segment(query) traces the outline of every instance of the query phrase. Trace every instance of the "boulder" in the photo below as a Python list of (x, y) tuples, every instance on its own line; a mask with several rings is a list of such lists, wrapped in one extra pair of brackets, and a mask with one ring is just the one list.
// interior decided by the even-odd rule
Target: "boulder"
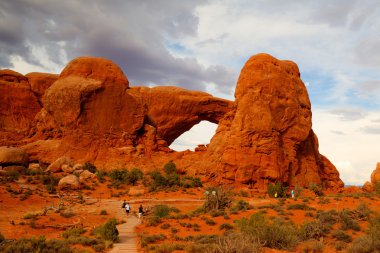
[(63, 171), (62, 170), (62, 166), (65, 165), (72, 166), (72, 162), (70, 158), (65, 156), (58, 158), (57, 160), (48, 166), (47, 171), (50, 171), (54, 173)]
[(11, 165), (21, 165), (27, 167), (28, 167), (29, 162), (29, 158), (27, 154), (23, 149), (14, 147), (7, 147), (4, 146), (0, 147), (0, 165), (6, 166)]
[[(38, 102), (37, 98), (31, 90), (28, 80), (25, 76), (17, 72), (5, 69), (6, 70), (0, 70), (0, 92), (1, 96), (0, 111), (0, 131), (3, 131), (3, 134), (7, 133), (6, 138), (8, 141), (13, 140), (19, 140), (28, 134), (33, 120), (37, 113), (42, 109)], [(0, 145), (5, 145), (1, 143), (4, 140), (0, 140)]]
[(71, 190), (75, 190), (80, 188), (80, 183), (78, 177), (74, 175), (69, 175), (65, 177), (61, 178), (58, 184), (58, 189), (62, 190), (64, 189)]
[(363, 191), (368, 192), (373, 192), (374, 190), (373, 184), (371, 182), (367, 181), (366, 181), (363, 186), (362, 189)]
[(89, 181), (93, 181), (93, 180), (97, 179), (97, 176), (89, 171), (88, 170), (84, 170), (80, 175), (79, 177), (79, 181), (82, 183), (85, 183)]
[(46, 90), (47, 89), (58, 79), (59, 75), (55, 74), (43, 73), (33, 72), (25, 75), (26, 79), (27, 78), (30, 85), (32, 91), (36, 96), (39, 102), (42, 103), (42, 98)]
[(74, 172), (74, 167), (68, 164), (63, 164), (61, 167), (62, 171), (66, 173), (70, 174)]
[(371, 182), (373, 185), (380, 182), (380, 163), (377, 163), (376, 169), (372, 172), (371, 177)]

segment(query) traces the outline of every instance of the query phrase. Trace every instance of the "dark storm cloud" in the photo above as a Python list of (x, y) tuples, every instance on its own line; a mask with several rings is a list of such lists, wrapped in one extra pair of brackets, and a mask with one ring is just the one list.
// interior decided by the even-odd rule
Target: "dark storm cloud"
[(221, 92), (229, 93), (234, 86), (235, 82), (230, 71), (222, 65), (204, 67), (194, 58), (175, 58), (168, 49), (166, 45), (187, 36), (193, 36), (197, 35), (198, 18), (194, 13), (195, 7), (206, 1), (177, 1), (173, 0), (161, 1), (67, 1), (9, 0), (0, 2), (0, 45), (1, 67), (11, 67), (10, 55), (20, 55), (27, 62), (36, 65), (40, 64), (40, 59), (35, 58), (31, 49), (31, 45), (43, 46), (47, 52), (51, 60), (60, 65), (66, 65), (58, 56), (61, 49), (65, 51), (69, 59), (82, 55), (89, 55), (103, 57), (113, 60), (123, 69), (133, 85), (176, 85), (191, 89), (206, 90), (205, 83), (214, 81)]

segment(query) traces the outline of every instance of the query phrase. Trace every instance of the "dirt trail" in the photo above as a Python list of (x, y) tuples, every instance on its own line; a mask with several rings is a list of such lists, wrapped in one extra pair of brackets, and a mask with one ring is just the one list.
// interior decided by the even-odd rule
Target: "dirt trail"
[(135, 228), (140, 222), (136, 216), (132, 214), (128, 217), (128, 218), (126, 223), (121, 224), (117, 226), (117, 228), (119, 232), (119, 236), (120, 242), (114, 244), (113, 249), (109, 252), (112, 253), (119, 253), (117, 252), (126, 253), (133, 253), (138, 252), (137, 247), (137, 240), (135, 230)]

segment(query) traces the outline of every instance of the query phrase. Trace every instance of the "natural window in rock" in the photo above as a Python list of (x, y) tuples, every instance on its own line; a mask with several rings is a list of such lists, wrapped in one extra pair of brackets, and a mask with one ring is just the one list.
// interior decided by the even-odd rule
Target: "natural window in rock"
[(201, 122), (196, 125), (195, 125), (188, 131), (184, 133), (175, 140), (170, 146), (170, 148), (176, 151), (184, 151), (188, 149), (192, 151), (200, 144), (206, 145), (210, 143), (211, 138), (213, 137), (218, 126), (219, 125), (206, 121), (201, 121)]

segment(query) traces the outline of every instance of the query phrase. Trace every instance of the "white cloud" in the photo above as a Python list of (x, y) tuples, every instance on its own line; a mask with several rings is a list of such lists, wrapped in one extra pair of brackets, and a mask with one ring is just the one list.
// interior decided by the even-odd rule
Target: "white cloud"
[[(319, 140), (319, 149), (321, 153), (330, 159), (337, 168), (344, 183), (350, 185), (363, 185), (365, 181), (369, 181), (371, 172), (376, 168), (377, 162), (380, 162), (378, 143), (380, 143), (380, 134), (370, 134), (362, 129), (379, 125), (373, 122), (380, 118), (380, 112), (368, 112), (365, 116), (353, 121), (343, 120), (339, 115), (331, 113), (331, 111), (317, 109), (313, 111), (313, 128)], [(335, 133), (342, 131), (344, 135)]]
[(203, 121), (198, 124), (194, 126), (188, 131), (184, 133), (173, 142), (170, 146), (171, 149), (178, 151), (183, 151), (188, 149), (192, 151), (196, 148), (198, 144), (202, 144), (205, 145), (209, 144), (211, 139), (215, 133), (217, 126), (216, 124), (208, 122), (209, 121)]

